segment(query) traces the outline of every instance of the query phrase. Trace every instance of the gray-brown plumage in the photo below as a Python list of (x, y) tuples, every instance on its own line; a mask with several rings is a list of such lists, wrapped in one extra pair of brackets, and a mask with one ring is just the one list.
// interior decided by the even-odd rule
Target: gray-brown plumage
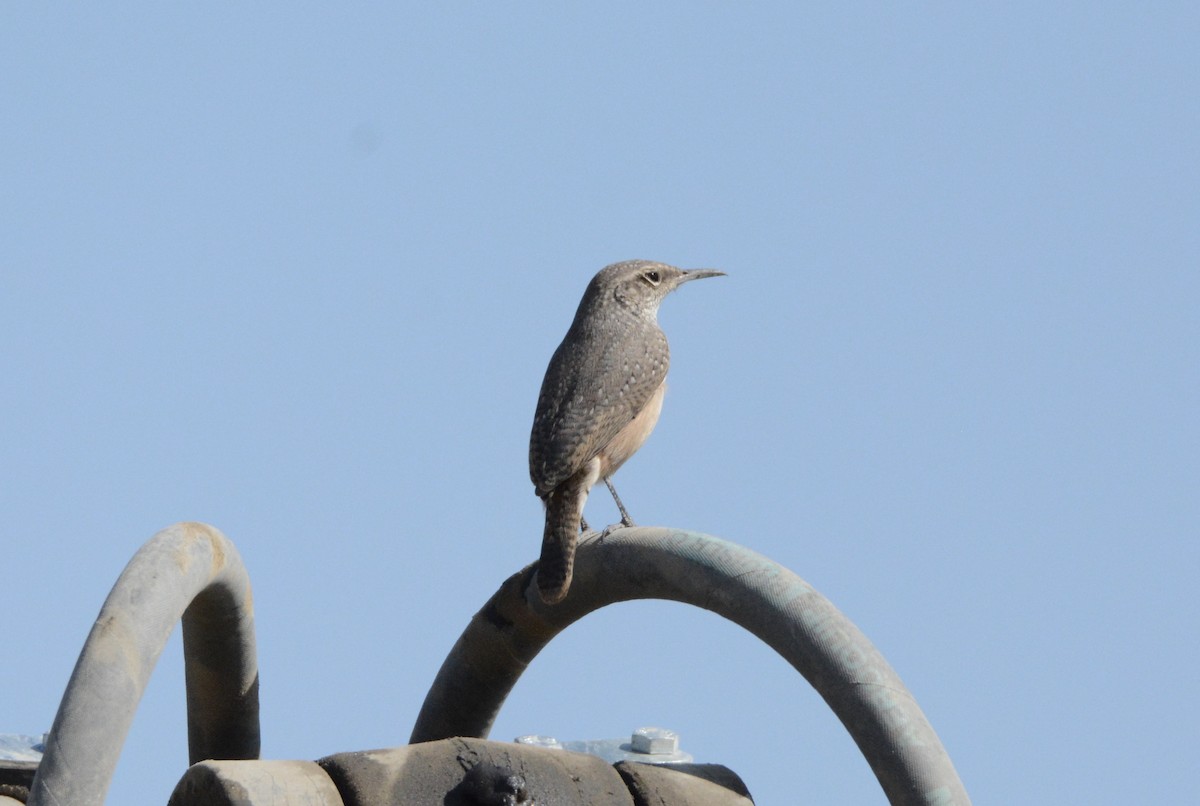
[(564, 599), (572, 577), (575, 546), (588, 493), (598, 479), (607, 482), (626, 525), (633, 525), (608, 478), (642, 445), (659, 419), (669, 361), (668, 342), (657, 322), (657, 312), (664, 297), (687, 281), (724, 274), (714, 270), (684, 270), (657, 262), (637, 260), (608, 265), (591, 280), (571, 326), (549, 363), (539, 397), (530, 440), (530, 473), (536, 492), (546, 505), (546, 521), (537, 580), (540, 597), (549, 604)]

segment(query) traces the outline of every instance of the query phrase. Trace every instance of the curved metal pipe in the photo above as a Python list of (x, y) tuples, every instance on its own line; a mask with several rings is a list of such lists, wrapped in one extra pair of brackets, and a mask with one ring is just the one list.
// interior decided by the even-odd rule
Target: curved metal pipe
[(112, 588), (89, 635), (69, 681), (46, 743), (46, 749), (30, 790), (30, 806), (102, 804), (132, 719), (150, 676), (174, 625), (182, 618), (187, 698), (190, 761), (258, 758), (260, 746), (257, 667), (252, 598), (247, 574), (235, 546), (219, 530), (201, 523), (179, 523), (158, 533), (138, 550)]
[(536, 563), (511, 576), (473, 618), (443, 664), (419, 714), (410, 741), (414, 743), (457, 736), (486, 737), (503, 702), (528, 664), (555, 635), (583, 616), (611, 603), (646, 598), (663, 598), (702, 607), (741, 625), (772, 647), (813, 685), (849, 730), (892, 804), (969, 804), (969, 797), (938, 737), (897, 674), (855, 625), (799, 576), (751, 550), (705, 534), (656, 527), (617, 528), (604, 537), (594, 533), (580, 542), (570, 595), (558, 605), (546, 606), (530, 588)]

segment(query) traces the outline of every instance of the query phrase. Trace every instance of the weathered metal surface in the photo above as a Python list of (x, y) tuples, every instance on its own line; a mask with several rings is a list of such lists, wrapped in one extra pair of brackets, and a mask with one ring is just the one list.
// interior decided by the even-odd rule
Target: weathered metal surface
[(190, 757), (193, 763), (210, 758), (243, 759), (259, 756), (258, 678), (252, 604), (248, 577), (235, 546), (215, 528), (199, 523), (179, 523), (158, 533), (136, 553), (118, 579), (100, 611), (71, 676), (46, 743), (45, 752), (32, 786), (29, 803), (38, 806), (102, 804), (133, 716), (152, 671), (175, 624), (182, 619), (186, 675)]
[(544, 605), (530, 587), (536, 563), (511, 576), (473, 618), (440, 669), (415, 724), (411, 741), (418, 742), (457, 736), (487, 736), (499, 709), (528, 664), (556, 634), (587, 614), (611, 603), (646, 598), (675, 600), (707, 609), (740, 625), (770, 645), (807, 679), (836, 713), (859, 746), (892, 804), (969, 805), (969, 798), (940, 740), (898, 675), (856, 626), (798, 575), (747, 548), (701, 533), (653, 527), (632, 527), (580, 542), (570, 594), (558, 605)]
[(660, 765), (630, 762), (622, 762), (615, 766), (634, 798), (636, 806), (659, 806), (663, 804), (703, 804), (707, 806), (752, 806), (753, 802), (744, 783), (737, 775), (724, 766), (709, 764), (684, 764)]
[(318, 761), (335, 782), (347, 806), (376, 806), (395, 803), (471, 804), (476, 803), (549, 804), (586, 804), (590, 806), (635, 806), (631, 796), (619, 773), (601, 759), (585, 754), (467, 738), (457, 738), (390, 749), (332, 755)]
[(181, 779), (170, 798), (167, 806), (343, 806), (343, 800), (330, 778), (317, 763), (310, 761), (276, 760), (225, 760), (201, 762), (190, 767)]

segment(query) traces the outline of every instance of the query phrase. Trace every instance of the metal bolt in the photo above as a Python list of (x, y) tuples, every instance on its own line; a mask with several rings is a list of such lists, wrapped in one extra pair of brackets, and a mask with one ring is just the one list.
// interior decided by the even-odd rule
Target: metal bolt
[(563, 749), (562, 744), (554, 737), (539, 735), (523, 735), (516, 738), (515, 742), (521, 744), (551, 749)]
[(679, 739), (678, 734), (668, 729), (653, 727), (643, 727), (634, 731), (631, 738), (631, 747), (633, 751), (641, 754), (662, 755), (674, 754), (678, 751)]

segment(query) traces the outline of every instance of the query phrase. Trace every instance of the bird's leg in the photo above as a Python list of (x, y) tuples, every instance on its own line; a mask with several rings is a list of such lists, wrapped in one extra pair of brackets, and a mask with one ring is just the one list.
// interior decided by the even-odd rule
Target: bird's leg
[(624, 527), (632, 527), (634, 524), (619, 497), (610, 479), (605, 477), (604, 481), (614, 500), (618, 508), (621, 515), (621, 522)]
[(586, 533), (589, 531), (589, 527), (585, 519), (581, 515), (580, 522), (580, 529), (581, 533)]

